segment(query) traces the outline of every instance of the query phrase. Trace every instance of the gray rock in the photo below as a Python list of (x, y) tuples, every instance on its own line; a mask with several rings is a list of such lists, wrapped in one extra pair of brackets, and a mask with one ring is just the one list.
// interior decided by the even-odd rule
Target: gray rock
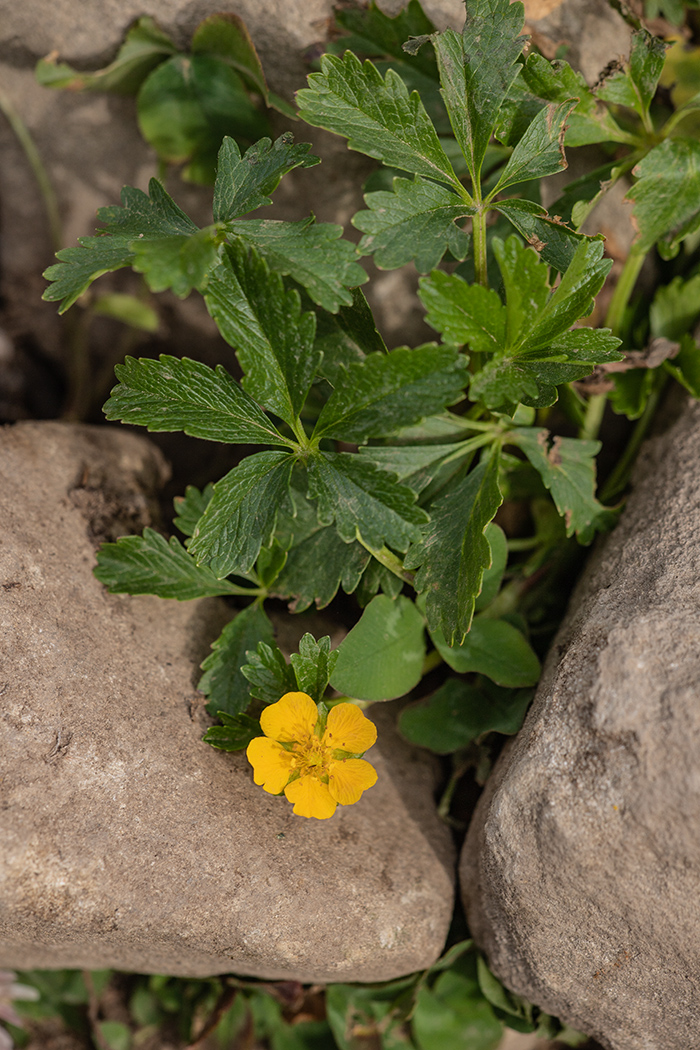
[(452, 913), (454, 860), (450, 833), (437, 819), (433, 801), (434, 767), (396, 738), (389, 704), (375, 709), (381, 737), (371, 755), (380, 779), (361, 801), (324, 822), (295, 817), (288, 803), (254, 786), (245, 754), (226, 755), (201, 742), (205, 716), (195, 686), (199, 663), (230, 612), (220, 599), (186, 603), (108, 594), (92, 575), (95, 540), (148, 523), (151, 494), (164, 475), (164, 462), (150, 443), (123, 430), (22, 422), (0, 432), (0, 902), (0, 968), (102, 967), (193, 976), (226, 972), (307, 981), (382, 981), (429, 965), (442, 950)]
[(503, 754), (479, 804), (461, 860), (462, 889), (471, 929), (503, 983), (614, 1050), (685, 1050), (697, 1046), (700, 1009), (700, 708), (697, 701), (700, 678), (700, 404), (687, 404), (673, 424), (645, 447), (627, 508), (617, 529), (595, 552), (574, 595), (566, 619), (551, 651), (533, 708), (520, 734)]

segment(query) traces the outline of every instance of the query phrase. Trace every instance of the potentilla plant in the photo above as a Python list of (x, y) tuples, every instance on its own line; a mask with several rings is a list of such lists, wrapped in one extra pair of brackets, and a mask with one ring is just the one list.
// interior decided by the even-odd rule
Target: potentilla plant
[[(114, 593), (151, 594), (180, 601), (219, 594), (248, 602), (214, 644), (199, 685), (219, 722), (204, 738), (218, 748), (247, 749), (257, 784), (290, 800), (300, 815), (324, 819), (372, 786), (375, 771), (362, 756), (374, 741), (374, 728), (354, 702), (387, 700), (408, 693), (442, 661), (457, 674), (400, 718), (405, 736), (442, 754), (461, 752), (490, 732), (513, 733), (519, 726), (541, 668), (517, 608), (518, 580), (507, 580), (508, 540), (494, 519), (507, 494), (531, 497), (536, 528), (524, 574), (536, 572), (553, 548), (574, 536), (585, 545), (615, 517), (595, 496), (598, 402), (587, 408), (572, 384), (593, 372), (625, 365), (623, 319), (641, 257), (661, 238), (674, 247), (697, 228), (700, 212), (691, 188), (698, 143), (674, 137), (684, 118), (676, 113), (657, 131), (649, 110), (663, 62), (663, 45), (639, 28), (631, 56), (595, 95), (569, 67), (533, 53), (523, 59), (523, 4), (500, 0), (470, 1), (464, 31), (436, 33), (414, 1), (393, 21), (372, 8), (363, 24), (380, 41), (386, 73), (351, 52), (326, 58), (298, 96), (301, 118), (346, 136), (350, 145), (400, 172), (386, 188), (370, 193), (354, 224), (365, 234), (357, 250), (338, 227), (307, 218), (291, 223), (244, 217), (265, 204), (285, 173), (318, 161), (289, 135), (259, 141), (244, 153), (227, 137), (220, 148), (211, 224), (200, 230), (154, 179), (147, 194), (127, 187), (120, 206), (100, 209), (100, 234), (60, 253), (46, 296), (67, 309), (101, 273), (132, 265), (154, 291), (200, 292), (223, 337), (235, 351), (242, 378), (187, 358), (125, 359), (105, 411), (108, 419), (215, 441), (256, 447), (219, 481), (177, 499), (175, 524), (185, 541), (150, 530), (102, 546), (95, 575)], [(612, 310), (612, 329), (584, 325), (611, 266), (602, 239), (575, 229), (601, 191), (600, 170), (568, 190), (564, 205), (550, 215), (536, 198), (539, 180), (562, 170), (566, 135), (576, 144), (609, 140), (628, 151), (606, 179), (632, 169), (639, 239)], [(386, 268), (412, 261), (422, 273), (419, 296), (440, 341), (387, 350), (360, 287), (368, 279), (357, 261), (364, 252)], [(365, 609), (339, 648), (306, 634), (289, 665), (276, 647), (264, 603), (270, 597), (289, 599), (295, 611), (329, 604), (341, 587)], [(557, 398), (584, 436), (552, 436), (543, 423)], [(672, 367), (692, 390), (698, 353), (687, 342)], [(674, 198), (658, 194), (658, 165), (674, 157)], [(426, 90), (412, 92), (391, 63)]]

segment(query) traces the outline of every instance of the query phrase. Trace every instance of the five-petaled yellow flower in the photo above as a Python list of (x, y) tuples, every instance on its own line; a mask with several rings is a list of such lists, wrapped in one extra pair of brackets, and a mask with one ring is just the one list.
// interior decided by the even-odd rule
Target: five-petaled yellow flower
[(260, 723), (265, 736), (254, 738), (247, 747), (247, 757), (253, 767), (255, 783), (271, 794), (284, 793), (288, 801), (294, 804), (293, 812), (298, 815), (320, 819), (331, 818), (338, 804), (349, 805), (358, 801), (364, 791), (375, 784), (377, 776), (371, 764), (359, 757), (376, 742), (376, 726), (352, 703), (341, 703), (331, 709), (324, 728), (317, 706), (308, 694), (301, 692), (289, 692), (262, 712)]

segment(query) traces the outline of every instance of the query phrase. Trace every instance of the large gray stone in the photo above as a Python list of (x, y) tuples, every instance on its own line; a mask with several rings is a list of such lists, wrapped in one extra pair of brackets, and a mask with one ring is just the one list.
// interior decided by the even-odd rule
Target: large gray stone
[(700, 591), (700, 404), (688, 404), (670, 428), (645, 446), (633, 491), (619, 526), (593, 556), (571, 602), (569, 612), (548, 659), (536, 700), (520, 734), (502, 756), (479, 804), (461, 860), (462, 887), (471, 929), (504, 983), (613, 1050), (688, 1050), (699, 1045), (700, 989)]
[[(149, 522), (149, 496), (163, 476), (164, 463), (150, 442), (118, 429), (23, 423), (0, 434), (0, 968), (102, 967), (193, 976), (227, 972), (306, 981), (380, 981), (430, 965), (442, 949), (452, 914), (454, 857), (450, 834), (434, 813), (434, 766), (396, 738), (390, 705), (375, 708), (380, 740), (370, 755), (380, 779), (361, 801), (323, 822), (293, 816), (290, 804), (255, 787), (245, 754), (225, 755), (200, 742), (206, 719), (195, 687), (199, 663), (230, 612), (220, 599), (180, 604), (152, 598), (109, 595), (92, 575), (95, 540)], [(304, 631), (304, 615), (293, 620)]]

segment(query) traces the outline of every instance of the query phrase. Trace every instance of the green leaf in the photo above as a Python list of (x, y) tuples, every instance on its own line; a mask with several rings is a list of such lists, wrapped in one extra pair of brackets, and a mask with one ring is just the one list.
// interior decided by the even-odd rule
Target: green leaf
[(628, 419), (633, 420), (640, 418), (646, 407), (650, 395), (654, 387), (655, 377), (654, 371), (647, 368), (632, 368), (625, 372), (613, 375), (614, 389), (608, 394), (611, 407), (615, 413), (625, 415)]
[(293, 426), (302, 409), (320, 361), (320, 351), (314, 348), (316, 316), (312, 311), (302, 313), (299, 294), (295, 289), (286, 290), (281, 275), (272, 271), (256, 251), (238, 243), (226, 247), (223, 262), (210, 281), (205, 298), (208, 309), (224, 339), (233, 346), (245, 375), (243, 386), (255, 400)]
[(371, 1040), (370, 1046), (383, 1050), (415, 1050), (414, 1045), (406, 1031), (405, 1022), (405, 1001), (410, 999), (417, 978), (412, 975), (391, 982), (373, 985), (330, 984), (326, 991), (326, 1004), (329, 1023), (339, 1050), (358, 1050), (359, 1039), (353, 1033), (362, 1032), (362, 1042)]
[(274, 191), (283, 175), (297, 167), (308, 168), (320, 162), (320, 158), (309, 153), (310, 145), (306, 143), (293, 144), (293, 134), (287, 131), (273, 142), (267, 138), (262, 138), (248, 149), (242, 157), (236, 141), (228, 136), (223, 139), (218, 155), (217, 174), (214, 192), (213, 213), (215, 222), (227, 222), (258, 208), (272, 203), (269, 195)]
[(522, 32), (524, 17), (523, 4), (506, 0), (475, 0), (466, 7), (466, 20), (461, 36), (450, 29), (431, 38), (437, 56), (443, 95), (455, 136), (465, 157), (474, 184), (479, 184), (484, 156), (493, 132), (499, 110), (519, 69), (517, 61), (525, 42)]
[(534, 322), (546, 304), (550, 291), (549, 287), (547, 266), (542, 264), (536, 252), (532, 249), (522, 247), (517, 236), (510, 236), (504, 241), (494, 237), (492, 244), (492, 249), (500, 271), (505, 293), (506, 333), (507, 345), (517, 346), (532, 327)]
[(132, 1034), (129, 1025), (122, 1022), (106, 1020), (108, 1021), (97, 1021), (96, 1026), (100, 1035), (103, 1046), (110, 1050), (131, 1050), (132, 1044)]
[(511, 735), (519, 730), (532, 697), (531, 690), (512, 691), (496, 703), (479, 690), (458, 679), (450, 678), (433, 694), (404, 708), (399, 717), (399, 729), (403, 737), (411, 743), (428, 749), (438, 754), (451, 754), (486, 733), (495, 732)]
[(314, 440), (332, 438), (357, 443), (390, 434), (399, 428), (417, 423), (421, 419), (438, 412), (461, 399), (466, 381), (466, 360), (452, 347), (426, 344), (415, 349), (399, 348), (387, 354), (372, 354), (350, 365), (321, 412), (313, 433)]
[(295, 222), (287, 222), (271, 220), (239, 220), (235, 225), (235, 234), (245, 242), (257, 248), (265, 257), (271, 269), (285, 276), (290, 276), (305, 288), (313, 300), (325, 309), (335, 313), (342, 305), (351, 306), (354, 301), (351, 289), (366, 282), (369, 278), (358, 262), (355, 246), (342, 238), (342, 227), (336, 224), (316, 223), (313, 217)]
[(700, 398), (700, 349), (692, 335), (686, 334), (681, 339), (680, 350), (672, 361), (668, 360), (664, 362), (664, 368), (695, 398)]
[(669, 45), (643, 28), (633, 31), (629, 60), (623, 64), (622, 70), (616, 70), (597, 90), (598, 96), (606, 101), (633, 108), (644, 121), (647, 117), (665, 61), (665, 53)]
[(421, 71), (423, 75), (437, 82), (438, 78), (437, 66), (433, 56), (425, 51), (408, 58), (403, 44), (411, 38), (430, 35), (436, 27), (424, 12), (418, 0), (412, 0), (393, 16), (384, 13), (373, 0), (368, 9), (338, 8), (335, 14), (337, 24), (351, 36), (341, 38), (342, 49), (370, 56), (387, 55)]
[(346, 543), (340, 537), (334, 525), (319, 526), (314, 512), (314, 527), (297, 540), (296, 534), (283, 569), (275, 581), (272, 590), (275, 597), (294, 598), (292, 610), (299, 613), (315, 603), (318, 608), (326, 607), (334, 598), (340, 585), (347, 594), (355, 592), (371, 556), (358, 542)]
[(337, 663), (331, 678), (331, 685), (339, 691), (355, 698), (376, 701), (393, 699), (410, 691), (420, 681), (425, 654), (423, 619), (412, 601), (400, 595), (395, 601), (384, 595), (378, 595), (369, 603), (358, 622), (338, 647)]
[(331, 651), (331, 640), (329, 636), (325, 636), (317, 641), (310, 633), (306, 633), (299, 642), (299, 652), (291, 654), (291, 662), (299, 690), (306, 692), (317, 704), (322, 700), (338, 659), (339, 650)]
[(102, 295), (93, 302), (91, 309), (92, 315), (109, 317), (138, 330), (154, 333), (159, 329), (159, 319), (157, 311), (145, 301), (133, 295), (115, 292)]
[(182, 176), (199, 183), (213, 183), (215, 174), (217, 154), (223, 138), (228, 135), (254, 140), (269, 132), (268, 119), (253, 105), (239, 76), (227, 63), (214, 56), (202, 54), (174, 55), (152, 71), (141, 86), (137, 101), (138, 120), (141, 133), (162, 159), (172, 163), (189, 162)]
[(392, 192), (380, 191), (366, 194), (364, 198), (369, 210), (356, 213), (352, 220), (354, 226), (365, 234), (358, 247), (361, 254), (373, 254), (376, 265), (383, 269), (395, 269), (413, 260), (419, 272), (426, 273), (438, 265), (445, 253), (449, 250), (455, 259), (464, 259), (469, 251), (470, 238), (455, 222), (474, 213), (474, 208), (459, 198), (449, 189), (416, 176), (414, 180), (394, 178)]
[(141, 536), (120, 537), (115, 543), (104, 543), (98, 551), (94, 575), (112, 593), (147, 594), (183, 601), (201, 597), (241, 593), (241, 588), (215, 576), (207, 566), (197, 566), (194, 560), (175, 537), (168, 541), (152, 529), (146, 528)]
[(260, 641), (256, 650), (247, 652), (247, 663), (241, 667), (241, 672), (250, 683), (251, 696), (266, 703), (276, 703), (285, 693), (297, 690), (297, 683), (293, 668), (287, 664), (281, 651), (275, 646)]
[(277, 450), (250, 455), (235, 467), (220, 481), (214, 485), (214, 494), (203, 515), (199, 520), (188, 547), (198, 564), (207, 563), (215, 574), (220, 578), (233, 573), (246, 573), (254, 564), (262, 546), (268, 546), (272, 539), (279, 504), (287, 497), (293, 460), (289, 454)]
[(501, 1041), (503, 1032), (502, 1025), (495, 1017), (491, 1007), (482, 994), (477, 981), (474, 955), (463, 955), (452, 967), (439, 975), (432, 988), (425, 985), (419, 988), (413, 1020), (413, 1031), (420, 1050), (466, 1050), (495, 1050)]
[(321, 523), (328, 526), (335, 520), (339, 536), (348, 543), (359, 538), (370, 548), (378, 550), (386, 545), (403, 552), (420, 535), (420, 525), (428, 519), (426, 513), (414, 504), (415, 497), (411, 490), (401, 485), (387, 472), (379, 469), (357, 455), (346, 453), (323, 453), (313, 457), (309, 465), (309, 496), (318, 500), (318, 516)]
[(458, 673), (477, 673), (485, 675), (498, 685), (514, 688), (533, 685), (538, 681), (541, 669), (539, 660), (522, 633), (506, 621), (477, 617), (473, 620), (470, 630), (460, 646), (448, 646), (443, 635), (439, 630), (431, 631), (431, 638), (446, 663)]
[[(244, 750), (253, 738), (263, 735), (259, 721), (243, 713), (231, 716), (220, 710), (218, 715), (224, 724), (209, 727), (202, 739), (217, 749), (229, 752)], [(246, 701), (250, 700), (249, 693)]]
[(184, 497), (175, 497), (173, 502), (176, 515), (173, 520), (173, 524), (187, 537), (192, 535), (199, 519), (204, 512), (213, 494), (213, 484), (209, 483), (202, 492), (194, 486), (187, 486)]
[[(477, 959), (477, 974), (480, 988), (485, 997), (495, 1009), (498, 1016), (502, 1017), (509, 1026), (519, 1031), (530, 1032), (535, 1031), (537, 1026), (533, 1018), (540, 1011), (527, 1000), (507, 990), (488, 968), (483, 958), (479, 955)], [(517, 1019), (521, 1023), (513, 1025), (513, 1019)]]
[(484, 570), (491, 565), (491, 553), (489, 543), (484, 534), (485, 527), (493, 518), (502, 501), (498, 480), (498, 449), (494, 451), (450, 491), (435, 502), (431, 509), (431, 522), (423, 529), (423, 536), (410, 549), (404, 561), (405, 568), (420, 568), (414, 580), (418, 593), (427, 592), (426, 614), (431, 631), (441, 630), (450, 644), (464, 639), (471, 625), (475, 600), (481, 589)]
[(63, 249), (57, 253), (58, 263), (50, 266), (43, 275), (53, 283), (43, 294), (44, 300), (61, 301), (59, 313), (65, 312), (99, 275), (130, 265), (135, 260), (135, 242), (142, 253), (149, 242), (173, 238), (188, 238), (198, 233), (198, 228), (176, 204), (156, 179), (149, 182), (149, 194), (132, 187), (125, 187), (121, 193), (122, 206), (110, 206), (99, 209), (97, 215), (101, 228), (98, 236), (79, 238), (79, 246)]
[(496, 194), (515, 184), (552, 175), (567, 167), (563, 146), (566, 121), (577, 100), (572, 97), (561, 102), (549, 104), (537, 114), (514, 149), (492, 193)]
[(190, 436), (232, 443), (260, 443), (289, 447), (289, 442), (281, 436), (257, 404), (220, 365), (214, 369), (194, 360), (161, 355), (159, 360), (126, 358), (124, 363), (114, 368), (120, 383), (113, 390), (103, 409), (107, 419), (145, 426), (152, 432), (181, 430)]
[(609, 528), (615, 516), (599, 503), (594, 494), (596, 479), (595, 457), (601, 448), (600, 442), (561, 437), (557, 436), (550, 442), (549, 430), (533, 428), (517, 428), (510, 432), (508, 440), (518, 445), (541, 476), (544, 484), (550, 491), (559, 512), (565, 520), (568, 537), (576, 533), (580, 543), (587, 544), (591, 542), (597, 530)]
[(544, 208), (534, 202), (514, 198), (509, 200), (492, 202), (491, 207), (506, 216), (528, 243), (537, 250), (543, 260), (561, 272), (566, 271), (585, 236), (576, 232), (555, 218), (550, 218)]
[(430, 178), (453, 187), (460, 195), (464, 193), (417, 92), (409, 92), (401, 77), (390, 68), (384, 79), (370, 60), (363, 63), (349, 50), (342, 59), (326, 54), (321, 60), (321, 72), (308, 76), (309, 87), (296, 93), (300, 116), (309, 124), (322, 127), (348, 138), (349, 147), (399, 169)]
[(222, 712), (232, 716), (245, 712), (250, 702), (250, 691), (248, 683), (241, 670), (246, 661), (246, 652), (256, 648), (261, 641), (271, 646), (274, 638), (273, 628), (261, 605), (257, 601), (240, 612), (224, 628), (218, 639), (211, 644), (212, 651), (200, 666), (204, 673), (200, 679), (197, 688), (208, 697), (207, 711), (215, 717)]
[(372, 557), (366, 567), (355, 593), (359, 605), (363, 608), (380, 592), (392, 600), (396, 599), (403, 589), (404, 581), (395, 575), (385, 566)]
[(668, 139), (651, 149), (632, 171), (638, 180), (628, 192), (626, 198), (634, 202), (633, 220), (639, 232), (635, 243), (639, 251), (647, 251), (658, 241), (665, 237), (673, 247), (700, 226), (700, 143), (690, 139)]
[(427, 311), (426, 322), (438, 331), (447, 342), (459, 345), (467, 344), (474, 353), (495, 353), (501, 351), (505, 342), (506, 314), (497, 292), (477, 284), (469, 284), (457, 274), (449, 274), (434, 270), (430, 277), (419, 279), (419, 296)]
[(154, 20), (144, 15), (128, 30), (116, 57), (108, 66), (94, 73), (79, 71), (64, 63), (58, 63), (53, 56), (39, 61), (36, 68), (36, 77), (41, 86), (67, 89), (72, 91), (83, 90), (112, 92), (127, 95), (135, 94), (147, 75), (166, 58), (176, 53), (177, 49), (171, 39), (161, 31)]
[(700, 273), (686, 280), (677, 275), (669, 284), (658, 288), (650, 308), (649, 315), (652, 337), (656, 338), (661, 337), (676, 341), (691, 330), (700, 313)]
[(491, 553), (491, 564), (484, 572), (482, 579), (482, 587), (475, 603), (475, 611), (478, 612), (487, 607), (494, 599), (500, 589), (502, 578), (508, 561), (508, 544), (504, 531), (492, 521), (483, 532), (489, 544)]
[(144, 275), (149, 288), (153, 293), (170, 289), (180, 298), (186, 298), (193, 288), (201, 292), (206, 286), (209, 274), (219, 263), (220, 234), (216, 226), (209, 226), (190, 235), (179, 234), (168, 237), (132, 241), (132, 266), (135, 271)]
[(448, 445), (384, 446), (367, 446), (359, 449), (360, 455), (369, 459), (382, 469), (396, 475), (399, 480), (406, 483), (416, 494), (421, 493), (433, 480), (446, 460), (452, 460), (458, 470), (462, 458), (471, 454), (472, 449), (469, 442), (458, 442)]

